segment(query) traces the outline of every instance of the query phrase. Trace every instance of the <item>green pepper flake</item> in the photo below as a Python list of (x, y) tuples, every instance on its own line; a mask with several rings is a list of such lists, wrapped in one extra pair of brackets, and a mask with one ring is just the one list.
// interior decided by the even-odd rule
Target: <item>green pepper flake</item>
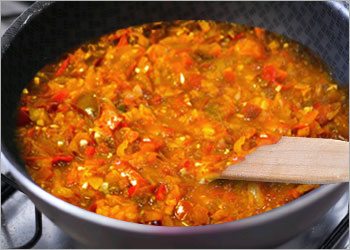
[(126, 105), (120, 105), (116, 108), (119, 110), (124, 113), (127, 112), (127, 108)]

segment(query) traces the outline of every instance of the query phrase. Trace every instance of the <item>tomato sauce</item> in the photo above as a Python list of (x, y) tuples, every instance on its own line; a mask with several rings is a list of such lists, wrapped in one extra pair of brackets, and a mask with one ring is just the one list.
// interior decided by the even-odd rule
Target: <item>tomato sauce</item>
[(260, 28), (251, 28), (235, 24), (206, 21), (176, 21), (154, 23), (122, 29), (85, 44), (65, 55), (57, 62), (46, 66), (38, 72), (30, 84), (23, 91), (18, 116), (17, 140), (28, 171), (36, 183), (53, 195), (87, 210), (116, 219), (152, 225), (175, 226), (191, 226), (222, 223), (249, 217), (283, 205), (319, 186), (313, 185), (286, 184), (215, 180), (223, 169), (242, 160), (257, 147), (278, 142), (281, 136), (317, 137), (348, 140), (348, 97), (346, 91), (339, 89), (322, 62), (311, 54), (302, 46), (279, 35), (268, 32)]

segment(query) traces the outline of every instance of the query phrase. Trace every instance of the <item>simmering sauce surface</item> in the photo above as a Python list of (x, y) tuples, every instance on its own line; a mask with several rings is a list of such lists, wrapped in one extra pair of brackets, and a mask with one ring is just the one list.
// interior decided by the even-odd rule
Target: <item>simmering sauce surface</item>
[(319, 137), (348, 140), (348, 97), (345, 91), (339, 89), (321, 62), (305, 50), (301, 45), (259, 28), (249, 28), (233, 24), (204, 21), (177, 21), (170, 23), (154, 23), (120, 30), (102, 37), (98, 40), (84, 45), (67, 54), (59, 62), (43, 67), (23, 92), (18, 115), (17, 140), (28, 171), (37, 184), (52, 194), (70, 203), (105, 216), (127, 221), (152, 225), (183, 226), (214, 224), (237, 220), (264, 212), (285, 204), (314, 189), (317, 185), (305, 185), (213, 180), (227, 166), (242, 160), (257, 147), (278, 142), (281, 136)]

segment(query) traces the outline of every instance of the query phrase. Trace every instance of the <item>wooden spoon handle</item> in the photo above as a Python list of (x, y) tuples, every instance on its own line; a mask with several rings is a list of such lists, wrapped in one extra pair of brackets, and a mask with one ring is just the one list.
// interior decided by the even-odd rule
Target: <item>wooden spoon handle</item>
[(245, 160), (237, 164), (229, 166), (222, 174), (221, 178), (225, 179), (257, 181), (309, 184), (325, 184), (343, 182), (349, 182), (349, 142), (337, 140), (316, 138), (288, 137), (282, 137), (282, 139), (276, 144), (259, 147), (256, 151), (248, 155)]

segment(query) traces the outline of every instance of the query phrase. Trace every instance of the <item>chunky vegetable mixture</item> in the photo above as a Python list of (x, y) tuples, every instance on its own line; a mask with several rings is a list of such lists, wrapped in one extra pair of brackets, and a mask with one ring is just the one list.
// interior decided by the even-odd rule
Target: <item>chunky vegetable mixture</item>
[(318, 137), (348, 140), (348, 98), (346, 91), (340, 90), (321, 62), (300, 45), (285, 38), (258, 28), (249, 28), (235, 24), (206, 21), (176, 21), (168, 23), (161, 22), (123, 29), (102, 37), (97, 41), (83, 45), (65, 56), (58, 62), (44, 67), (23, 92), (18, 115), (18, 140), (24, 161), (31, 176), (40, 186), (52, 194), (70, 203), (105, 216), (127, 221), (152, 225), (177, 226), (190, 226), (222, 223), (236, 220), (258, 214), (280, 206), (317, 187), (313, 185), (284, 184), (215, 180), (223, 169), (242, 160), (257, 147), (278, 142), (281, 136)]

